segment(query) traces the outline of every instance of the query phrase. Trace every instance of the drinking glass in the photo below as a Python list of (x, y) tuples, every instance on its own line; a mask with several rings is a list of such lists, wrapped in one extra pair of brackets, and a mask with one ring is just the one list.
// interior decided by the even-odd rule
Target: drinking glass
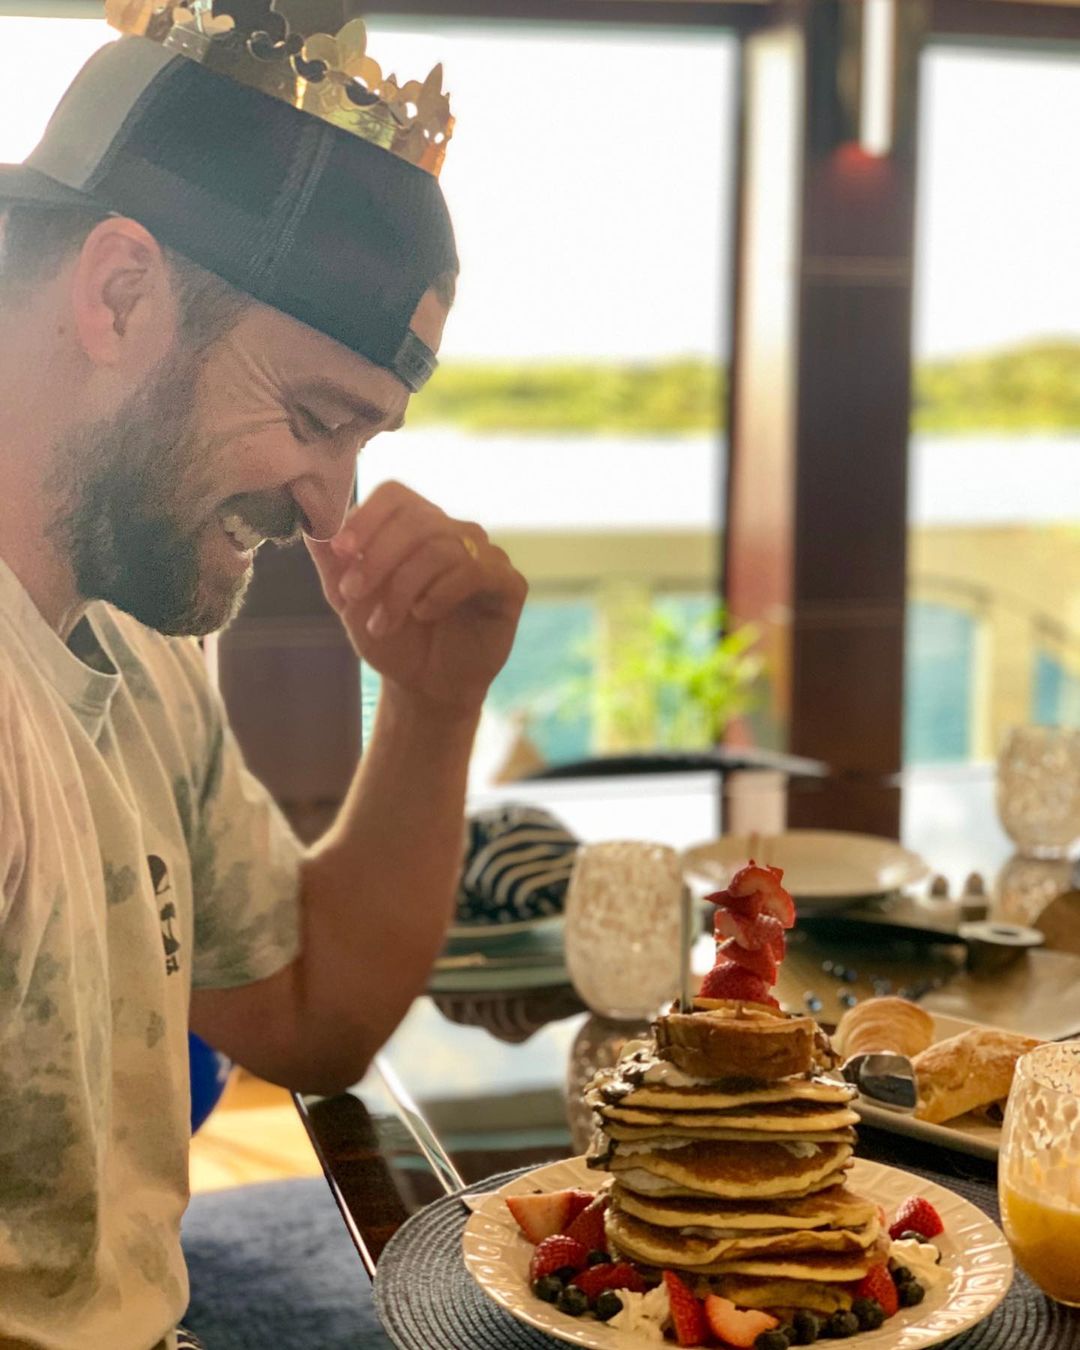
[(665, 845), (640, 841), (611, 841), (583, 845), (578, 851), (568, 889), (565, 911), (566, 964), (575, 989), (592, 1011), (608, 1019), (633, 1021), (648, 1018), (679, 991), (681, 967), (683, 879), (678, 853)]
[(997, 808), (1002, 825), (1023, 855), (1052, 858), (1065, 856), (1080, 835), (1080, 729), (1056, 727), (1025, 726), (1012, 728), (1008, 733), (997, 764)]
[(999, 1193), (1004, 1230), (1018, 1263), (1044, 1292), (1061, 1303), (1080, 1308), (1080, 1041), (1040, 1045), (1019, 1060), (1005, 1115), (999, 1166)]

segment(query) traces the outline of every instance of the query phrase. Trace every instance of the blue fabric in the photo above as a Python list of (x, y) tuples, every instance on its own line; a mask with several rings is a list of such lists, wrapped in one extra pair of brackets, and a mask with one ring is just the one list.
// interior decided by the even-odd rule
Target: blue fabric
[(215, 1050), (194, 1033), (189, 1032), (189, 1046), (191, 1093), (191, 1133), (195, 1133), (209, 1116), (220, 1099), (227, 1084), (231, 1068), (231, 1062), (226, 1056)]
[(194, 1196), (184, 1221), (183, 1242), (191, 1279), (191, 1302), (183, 1324), (203, 1341), (207, 1350), (265, 1350), (278, 1346), (292, 1350), (393, 1350), (393, 1343), (382, 1329), (372, 1303), (370, 1283), (325, 1182), (321, 1178), (265, 1183)]

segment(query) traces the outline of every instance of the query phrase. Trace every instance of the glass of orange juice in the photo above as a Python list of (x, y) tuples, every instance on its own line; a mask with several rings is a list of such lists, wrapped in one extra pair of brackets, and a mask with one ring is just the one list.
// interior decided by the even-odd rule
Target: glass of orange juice
[(999, 1169), (999, 1194), (1005, 1233), (1018, 1263), (1048, 1296), (1062, 1303), (1080, 1308), (1080, 1041), (1040, 1045), (1019, 1060), (1005, 1115)]

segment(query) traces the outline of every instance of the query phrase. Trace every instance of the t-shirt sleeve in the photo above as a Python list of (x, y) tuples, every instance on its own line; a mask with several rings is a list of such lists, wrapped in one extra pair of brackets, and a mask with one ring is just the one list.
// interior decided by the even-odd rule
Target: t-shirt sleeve
[(240, 749), (226, 723), (224, 710), (215, 692), (204, 690), (208, 720), (205, 762), (192, 784), (189, 842), (194, 906), (194, 988), (228, 988), (266, 978), (294, 960), (299, 951), (300, 864), (303, 848), (266, 788), (246, 769)]

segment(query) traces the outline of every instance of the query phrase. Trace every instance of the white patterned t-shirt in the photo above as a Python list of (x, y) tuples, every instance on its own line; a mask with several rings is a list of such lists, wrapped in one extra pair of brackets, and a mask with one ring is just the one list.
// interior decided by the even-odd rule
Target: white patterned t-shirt
[(263, 788), (246, 772), (194, 642), (164, 638), (103, 604), (92, 604), (77, 632), (79, 656), (49, 627), (9, 569), (0, 562), (0, 1346), (14, 1350), (168, 1350), (187, 1303), (187, 1279), (179, 1243), (180, 1220), (188, 1197), (189, 1095), (188, 1016), (191, 987), (232, 987), (270, 976), (298, 953), (298, 842)]

